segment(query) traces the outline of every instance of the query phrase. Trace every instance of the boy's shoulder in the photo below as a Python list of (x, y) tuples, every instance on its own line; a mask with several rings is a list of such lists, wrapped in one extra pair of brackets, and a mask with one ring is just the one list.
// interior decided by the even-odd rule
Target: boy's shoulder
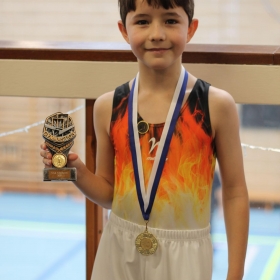
[(219, 106), (224, 107), (228, 106), (235, 105), (235, 103), (234, 99), (230, 93), (222, 89), (215, 87), (211, 85), (209, 88), (209, 102), (216, 106), (221, 107)]
[(110, 125), (111, 116), (112, 112), (112, 105), (113, 101), (114, 91), (110, 91), (99, 96), (96, 100), (94, 104), (93, 113), (94, 124), (96, 135), (105, 135), (101, 133), (105, 131), (107, 136), (109, 135)]
[(113, 99), (114, 95), (114, 91), (111, 91), (104, 93), (99, 96), (95, 101), (94, 106), (94, 110), (96, 114), (102, 114), (104, 117), (104, 114), (110, 114), (110, 113), (112, 109)]
[(224, 106), (228, 103), (231, 104), (235, 104), (235, 102), (231, 94), (224, 90), (213, 86), (206, 81), (204, 80), (199, 79), (196, 77), (189, 73), (189, 77), (188, 86), (187, 92), (191, 92), (193, 88), (194, 88), (198, 81), (199, 80), (203, 83), (209, 85), (209, 93), (208, 91), (209, 101), (210, 103), (214, 103), (217, 106)]
[(96, 100), (96, 102), (103, 103), (101, 102), (105, 102), (113, 98), (115, 90), (114, 90), (107, 92), (100, 95)]
[(235, 123), (237, 118), (238, 118), (237, 113), (237, 109), (236, 104), (231, 94), (228, 92), (222, 89), (211, 86), (209, 88), (209, 107), (211, 119), (211, 124), (214, 131), (216, 131), (223, 126), (227, 126), (232, 123)]
[(109, 102), (113, 102), (112, 101), (116, 92), (119, 91), (129, 91), (132, 83), (132, 81), (128, 82), (127, 82), (117, 87), (113, 90), (102, 94), (96, 99), (95, 103), (103, 105)]
[(204, 83), (209, 85), (209, 98), (211, 98), (211, 102), (212, 101), (216, 103), (233, 102), (234, 104), (234, 101), (232, 97), (228, 92), (224, 90), (213, 86), (206, 80), (200, 79), (190, 73), (189, 74), (188, 83), (188, 87), (187, 91), (189, 91), (189, 92), (194, 88), (198, 81), (199, 80)]
[(130, 81), (125, 83), (115, 88), (117, 89), (101, 94), (96, 100), (94, 106), (98, 108), (100, 107), (104, 109), (105, 108), (112, 109), (113, 102), (116, 102), (115, 98), (116, 99), (118, 99), (128, 96), (132, 83), (132, 81)]

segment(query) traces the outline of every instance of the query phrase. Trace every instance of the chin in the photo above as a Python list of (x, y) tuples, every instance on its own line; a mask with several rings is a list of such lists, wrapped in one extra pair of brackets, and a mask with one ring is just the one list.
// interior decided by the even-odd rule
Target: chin
[(146, 64), (146, 68), (147, 67), (153, 70), (157, 71), (161, 71), (170, 69), (174, 67), (175, 65), (175, 63), (149, 63), (151, 64)]
[(173, 65), (170, 63), (165, 62), (161, 61), (148, 62), (142, 61), (142, 62), (145, 66), (145, 67), (156, 70), (163, 70), (170, 67), (171, 66)]

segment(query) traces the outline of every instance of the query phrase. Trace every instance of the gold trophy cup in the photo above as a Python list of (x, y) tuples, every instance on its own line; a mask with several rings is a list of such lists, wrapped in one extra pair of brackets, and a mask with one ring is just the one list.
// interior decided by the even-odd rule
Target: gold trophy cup
[(74, 123), (72, 119), (68, 114), (64, 114), (60, 112), (58, 112), (47, 117), (44, 124), (43, 131), (42, 135), (45, 140), (46, 145), (48, 149), (52, 155), (52, 168), (45, 168), (43, 172), (43, 177), (44, 181), (77, 181), (77, 173), (76, 168), (67, 167), (67, 156), (70, 150), (73, 145), (76, 134)]

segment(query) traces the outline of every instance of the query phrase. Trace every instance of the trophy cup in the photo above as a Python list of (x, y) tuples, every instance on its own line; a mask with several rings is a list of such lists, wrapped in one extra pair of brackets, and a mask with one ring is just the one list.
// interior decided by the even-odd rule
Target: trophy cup
[(43, 172), (43, 177), (44, 181), (77, 181), (77, 173), (76, 168), (71, 168), (67, 167), (67, 156), (70, 150), (74, 143), (74, 138), (76, 137), (76, 133), (74, 123), (72, 119), (68, 114), (64, 114), (60, 112), (58, 112), (47, 117), (44, 124), (43, 131), (42, 135), (45, 140), (46, 145), (48, 149), (52, 155), (52, 168), (45, 168)]

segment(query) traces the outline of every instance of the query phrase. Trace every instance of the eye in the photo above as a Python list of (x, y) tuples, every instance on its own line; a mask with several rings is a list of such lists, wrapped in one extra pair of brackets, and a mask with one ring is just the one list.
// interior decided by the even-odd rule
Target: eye
[(172, 24), (170, 25), (178, 23), (178, 21), (173, 19), (168, 19), (167, 21), (166, 19), (166, 24)]
[(139, 22), (138, 20), (136, 24), (139, 25), (144, 25), (148, 24), (148, 21), (146, 20), (139, 20)]

